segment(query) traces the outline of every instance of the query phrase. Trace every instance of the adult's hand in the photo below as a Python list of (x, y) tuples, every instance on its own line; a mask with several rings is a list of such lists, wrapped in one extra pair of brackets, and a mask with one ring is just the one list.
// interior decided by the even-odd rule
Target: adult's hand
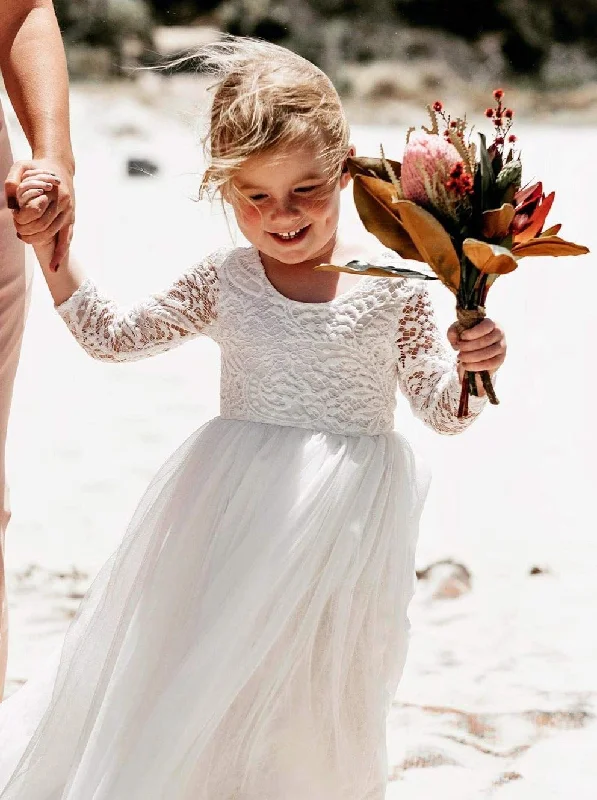
[[(54, 253), (51, 266), (55, 269), (64, 258), (71, 242), (75, 217), (75, 201), (72, 169), (56, 159), (44, 158), (16, 162), (11, 169), (5, 182), (5, 189), (8, 205), (13, 211), (14, 221), (18, 236), (26, 243), (34, 245), (42, 245), (54, 242)], [(41, 173), (49, 173), (55, 177), (54, 185), (51, 190), (25, 209), (20, 210), (17, 199), (17, 188), (23, 181), (34, 177)]]

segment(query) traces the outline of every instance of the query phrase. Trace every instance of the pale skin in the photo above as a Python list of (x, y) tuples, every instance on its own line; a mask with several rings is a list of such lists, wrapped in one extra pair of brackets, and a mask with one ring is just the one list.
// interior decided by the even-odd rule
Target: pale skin
[[(313, 303), (328, 302), (344, 292), (357, 278), (343, 273), (314, 271), (313, 267), (321, 263), (344, 263), (353, 256), (337, 239), (341, 192), (350, 184), (350, 175), (345, 169), (330, 183), (311, 146), (253, 156), (245, 162), (226, 191), (225, 198), (231, 203), (239, 228), (250, 243), (258, 249), (268, 279), (280, 293), (295, 301)], [(458, 367), (461, 377), (465, 371), (477, 372), (486, 371), (493, 375), (506, 359), (506, 344), (504, 332), (492, 319), (486, 319), (459, 335), (457, 323), (452, 324), (447, 332), (448, 341), (458, 353)], [(70, 297), (83, 281), (85, 275), (66, 257), (58, 273), (50, 268), (51, 257), (47, 247), (35, 247), (54, 302), (60, 304)], [(37, 182), (43, 181), (48, 176), (36, 175), (34, 181), (25, 180), (16, 192), (24, 208), (36, 200)], [(479, 395), (485, 394), (478, 377)], [(298, 236), (287, 238), (299, 230)]]
[[(13, 165), (5, 183), (8, 206), (13, 209), (16, 232), (22, 240), (33, 245), (53, 245), (52, 265), (59, 264), (68, 250), (74, 222), (74, 162), (71, 145), (69, 123), (68, 80), (63, 44), (51, 0), (1, 0), (0, 5), (0, 67), (8, 94), (31, 147), (32, 158)], [(30, 196), (26, 208), (20, 209), (16, 196), (17, 186), (27, 180), (31, 190), (37, 189), (39, 194)]]

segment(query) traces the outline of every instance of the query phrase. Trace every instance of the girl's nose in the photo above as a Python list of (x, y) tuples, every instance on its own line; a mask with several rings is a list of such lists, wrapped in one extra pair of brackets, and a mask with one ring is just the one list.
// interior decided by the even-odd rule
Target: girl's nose
[(272, 211), (272, 215), (276, 218), (286, 218), (295, 219), (300, 216), (300, 212), (293, 197), (285, 200), (278, 202)]

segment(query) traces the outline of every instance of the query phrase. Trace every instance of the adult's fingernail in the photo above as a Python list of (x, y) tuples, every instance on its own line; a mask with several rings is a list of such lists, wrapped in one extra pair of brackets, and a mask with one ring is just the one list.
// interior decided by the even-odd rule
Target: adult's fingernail
[(7, 205), (9, 209), (14, 210), (18, 210), (19, 206), (17, 201), (15, 197), (11, 196), (10, 195), (7, 199)]

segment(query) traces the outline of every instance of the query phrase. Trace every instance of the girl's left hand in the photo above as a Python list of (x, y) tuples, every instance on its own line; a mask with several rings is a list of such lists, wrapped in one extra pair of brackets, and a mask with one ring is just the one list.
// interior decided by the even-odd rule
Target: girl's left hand
[(505, 359), (507, 348), (504, 331), (494, 321), (485, 317), (480, 323), (458, 335), (459, 328), (458, 323), (453, 323), (448, 330), (447, 336), (453, 348), (459, 352), (458, 359), (459, 371), (462, 375), (464, 371), (477, 372), (486, 371), (492, 374), (502, 365)]

